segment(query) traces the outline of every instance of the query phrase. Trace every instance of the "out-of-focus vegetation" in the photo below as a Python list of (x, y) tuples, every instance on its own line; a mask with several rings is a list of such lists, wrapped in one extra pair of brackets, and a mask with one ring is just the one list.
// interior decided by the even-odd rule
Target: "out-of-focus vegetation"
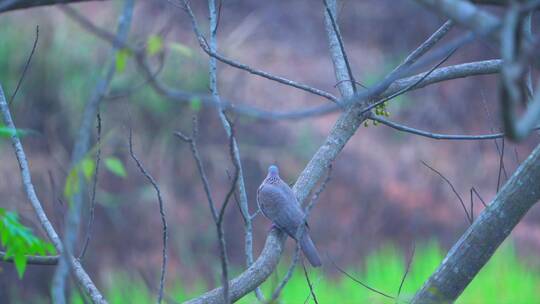
[[(529, 268), (530, 257), (517, 257), (513, 244), (505, 243), (465, 291), (456, 303), (481, 303), (488, 304), (507, 303), (532, 304), (538, 302), (540, 286), (540, 270)], [(411, 253), (403, 253), (395, 246), (389, 244), (370, 254), (362, 265), (355, 268), (347, 267), (347, 273), (371, 287), (388, 295), (396, 296)], [(395, 303), (395, 299), (388, 299), (365, 288), (344, 275), (330, 276), (316, 270), (308, 269), (309, 274), (318, 302), (323, 303)], [(398, 303), (407, 303), (445, 256), (437, 242), (432, 241), (417, 247), (411, 266), (402, 288)], [(115, 273), (106, 293), (111, 304), (121, 304), (125, 303), (140, 304), (152, 303), (156, 293), (149, 290), (143, 279), (131, 277), (124, 273)], [(313, 303), (303, 271), (300, 267), (283, 291), (280, 299), (281, 303)], [(169, 300), (184, 301), (199, 294), (207, 289), (204, 283), (184, 282), (179, 280), (170, 284), (167, 290)], [(279, 282), (274, 275), (262, 287), (263, 291), (268, 297)], [(238, 302), (248, 304), (257, 302), (252, 293)], [(71, 303), (78, 304), (84, 303), (76, 292)], [(283, 275), (286, 271), (287, 264), (283, 263), (278, 272)], [(329, 262), (328, 269), (333, 269)], [(185, 286), (190, 286), (188, 291)]]

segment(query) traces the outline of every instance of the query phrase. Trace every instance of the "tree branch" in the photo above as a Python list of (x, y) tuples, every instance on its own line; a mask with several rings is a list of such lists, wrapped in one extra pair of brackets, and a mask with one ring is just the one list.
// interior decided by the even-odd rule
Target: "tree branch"
[[(2, 88), (0, 84), (0, 110), (2, 113), (4, 121), (7, 127), (14, 130), (11, 136), (11, 140), (19, 165), (22, 177), (22, 182), (28, 198), (42, 227), (60, 255), (64, 252), (63, 244), (48, 218), (38, 198), (33, 185), (29, 168), (25, 153), (21, 142), (17, 135), (16, 128), (12, 119)], [(107, 303), (86, 272), (78, 260), (69, 253), (67, 257), (74, 274), (80, 284), (90, 296), (95, 303)]]
[(425, 283), (415, 296), (412, 303), (450, 303), (455, 301), (506, 238), (527, 212), (540, 198), (540, 145), (538, 145), (529, 156), (518, 168), (494, 199), (460, 238), (448, 253), (446, 257), (438, 268)]
[(81, 2), (94, 1), (105, 1), (103, 0), (5, 0), (0, 6), (0, 13), (14, 10), (32, 8), (32, 7), (45, 6), (59, 4), (68, 4)]
[[(499, 133), (480, 135), (468, 135), (448, 134), (444, 134), (434, 133), (414, 128), (394, 122), (382, 117), (371, 115), (369, 119), (380, 123), (397, 130), (400, 131), (428, 138), (439, 140), (489, 140), (493, 139), (502, 138), (505, 136), (505, 133)], [(540, 130), (540, 125), (534, 129), (536, 130)]]
[[(57, 265), (59, 259), (59, 255), (51, 256), (39, 256), (27, 255), (26, 257), (27, 261), (27, 264), (40, 265)], [(10, 256), (12, 257), (5, 258), (5, 252), (0, 251), (0, 259), (3, 263), (4, 262), (14, 263), (14, 257)]]
[(155, 190), (158, 201), (158, 207), (162, 224), (162, 261), (160, 277), (157, 303), (160, 304), (163, 298), (166, 272), (167, 262), (167, 250), (168, 230), (165, 210), (163, 201), (160, 189), (155, 180), (148, 172), (144, 167), (140, 161), (136, 156), (133, 150), (132, 131), (130, 127), (129, 134), (129, 152), (131, 157), (134, 161), (140, 171), (150, 183)]

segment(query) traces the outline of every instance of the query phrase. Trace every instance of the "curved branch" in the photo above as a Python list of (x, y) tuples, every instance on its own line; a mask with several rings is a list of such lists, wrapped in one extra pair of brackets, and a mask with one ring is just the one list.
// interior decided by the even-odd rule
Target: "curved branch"
[[(480, 135), (474, 135), (444, 134), (434, 133), (418, 129), (413, 128), (405, 125), (399, 124), (381, 117), (373, 115), (369, 117), (372, 120), (383, 124), (396, 130), (420, 136), (438, 140), (488, 140), (500, 138), (504, 137), (506, 133), (499, 133)], [(539, 130), (540, 126), (538, 126), (533, 130)]]
[[(283, 249), (284, 243), (287, 237), (285, 234), (277, 229), (273, 228), (268, 237), (262, 252), (257, 260), (245, 271), (239, 276), (230, 282), (229, 291), (230, 299), (233, 303), (248, 293), (252, 291), (266, 280), (275, 269), (280, 259)], [(223, 291), (221, 286), (185, 303), (186, 304), (221, 303), (223, 300)]]

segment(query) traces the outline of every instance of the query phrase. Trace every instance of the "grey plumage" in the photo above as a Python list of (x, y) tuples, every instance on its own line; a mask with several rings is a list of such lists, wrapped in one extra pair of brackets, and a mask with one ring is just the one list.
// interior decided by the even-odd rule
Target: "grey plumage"
[(309, 235), (309, 229), (304, 219), (305, 215), (293, 191), (279, 176), (278, 167), (273, 165), (269, 167), (267, 176), (260, 186), (257, 193), (257, 201), (262, 212), (269, 219), (279, 228), (285, 231), (291, 237), (296, 240), (296, 236), (298, 229), (301, 225), (305, 225), (300, 242), (301, 249), (312, 266), (317, 267), (322, 265), (320, 257)]

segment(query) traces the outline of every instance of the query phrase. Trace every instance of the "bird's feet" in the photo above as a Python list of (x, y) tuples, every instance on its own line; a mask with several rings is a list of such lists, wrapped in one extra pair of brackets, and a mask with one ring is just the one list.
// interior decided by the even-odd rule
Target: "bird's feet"
[(269, 232), (270, 232), (274, 229), (279, 230), (280, 228), (274, 223), (273, 222), (271, 226), (268, 231)]

